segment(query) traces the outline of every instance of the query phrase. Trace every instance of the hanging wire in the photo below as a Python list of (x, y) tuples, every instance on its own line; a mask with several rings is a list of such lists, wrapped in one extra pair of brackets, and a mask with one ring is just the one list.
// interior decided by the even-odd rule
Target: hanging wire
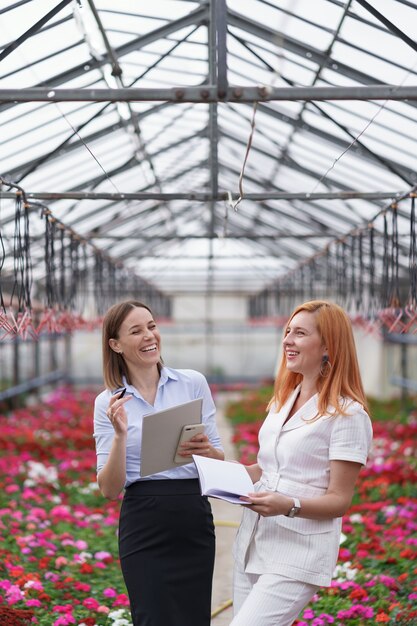
[(360, 230), (358, 237), (359, 268), (359, 272), (356, 290), (356, 308), (357, 312), (361, 311), (363, 307), (364, 278), (365, 268), (364, 261), (363, 238), (363, 234)]
[(237, 206), (242, 200), (244, 196), (243, 183), (244, 174), (246, 165), (249, 155), (251, 149), (256, 123), (255, 125), (255, 120), (258, 103), (256, 100), (253, 104), (253, 109), (251, 123), (251, 129), (250, 134), (247, 145), (244, 159), (239, 177), (238, 187), (239, 189), (239, 196), (236, 201), (233, 201), (232, 195), (230, 191), (227, 192), (228, 198), (226, 202), (226, 213), (225, 218), (227, 223), (228, 216), (228, 212), (227, 207), (231, 207), (235, 211), (237, 211)]
[(392, 211), (392, 232), (391, 241), (390, 264), (391, 269), (389, 299), (389, 305), (392, 307), (397, 308), (401, 306), (399, 289), (399, 251), (398, 228), (398, 207), (396, 203), (393, 203), (391, 207)]
[(325, 258), (324, 256), (325, 262), (325, 292), (324, 297), (328, 297), (332, 287), (334, 278), (333, 273), (333, 264), (331, 246), (329, 245), (326, 249)]
[(411, 194), (411, 201), (410, 224), (410, 238), (409, 261), (410, 288), (409, 299), (410, 304), (415, 308), (417, 304), (417, 248), (416, 225), (416, 213), (415, 206), (416, 194)]
[(16, 192), (15, 209), (13, 247), (13, 252), (14, 282), (12, 290), (10, 304), (12, 304), (15, 296), (17, 300), (17, 307), (18, 313), (31, 308), (31, 299), (30, 295), (32, 278), (31, 273), (30, 245), (28, 208), (21, 192)]
[(59, 300), (61, 305), (65, 308), (66, 290), (66, 274), (67, 270), (66, 265), (66, 258), (65, 235), (65, 230), (60, 226), (60, 256), (59, 279)]
[(77, 311), (84, 312), (86, 307), (88, 296), (88, 288), (89, 266), (88, 261), (87, 246), (85, 242), (80, 243), (81, 249), (81, 255), (78, 256), (79, 270), (78, 299), (77, 297)]
[[(390, 100), (387, 99), (378, 107), (374, 115), (369, 120), (363, 128), (333, 162), (324, 173), (316, 182), (311, 192), (312, 194), (317, 188), (327, 177), (329, 173), (333, 170), (336, 165), (351, 148), (357, 143), (361, 136), (365, 133), (375, 120), (385, 108)], [(417, 61), (411, 69), (407, 70), (405, 75), (399, 84), (394, 87), (392, 91), (393, 95), (399, 89), (414, 72), (417, 65)]]
[[(1, 276), (6, 256), (6, 253), (3, 239), (1, 231), (1, 226), (0, 229), (0, 306), (4, 314), (6, 314), (6, 308), (2, 288), (2, 283)], [(3, 182), (0, 178), (0, 217), (1, 217), (2, 208), (1, 204), (2, 196), (1, 197), (2, 192)], [(2, 222), (0, 218), (0, 226)]]
[(55, 220), (48, 209), (45, 208), (40, 216), (45, 218), (45, 244), (44, 248), (45, 252), (45, 281), (46, 303), (48, 309), (53, 309), (57, 301), (55, 273), (56, 268), (55, 261), (55, 242), (56, 224)]
[(356, 283), (355, 260), (355, 250), (356, 236), (352, 232), (350, 239), (350, 258), (351, 262), (350, 265), (351, 269), (350, 286), (350, 292), (348, 296), (348, 301), (350, 301), (353, 309), (355, 308), (356, 302), (355, 298), (356, 288)]
[(67, 306), (71, 309), (75, 309), (76, 298), (78, 290), (79, 278), (79, 247), (80, 243), (78, 239), (74, 236), (72, 236), (70, 245), (71, 267), (71, 280), (70, 297)]
[(369, 273), (368, 271), (369, 279), (369, 310), (368, 312), (372, 317), (375, 313), (375, 259), (374, 236), (374, 226), (371, 222), (368, 226), (369, 232)]
[(308, 267), (309, 293), (309, 295), (310, 299), (314, 299), (315, 293), (315, 262), (314, 258)]
[(389, 243), (388, 226), (388, 222), (386, 212), (383, 212), (383, 265), (382, 272), (381, 293), (382, 307), (387, 307), (389, 303), (389, 279), (390, 275), (389, 270), (390, 270), (389, 263)]

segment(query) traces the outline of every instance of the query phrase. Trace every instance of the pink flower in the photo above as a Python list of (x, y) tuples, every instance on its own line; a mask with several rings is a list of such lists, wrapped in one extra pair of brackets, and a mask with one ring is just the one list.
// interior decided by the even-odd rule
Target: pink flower
[(15, 493), (19, 491), (20, 490), (18, 485), (16, 485), (12, 484), (5, 487), (5, 492), (10, 494), (11, 493)]
[(89, 592), (91, 589), (91, 585), (84, 583), (80, 581), (76, 581), (74, 584), (74, 589), (76, 589), (78, 591)]
[(68, 613), (72, 612), (72, 607), (70, 604), (67, 604), (63, 605), (56, 605), (53, 607), (53, 611), (55, 612), (62, 613)]
[(127, 595), (125, 594), (119, 594), (115, 600), (114, 601), (112, 606), (129, 606), (129, 600)]
[(53, 626), (68, 626), (71, 624), (76, 624), (76, 620), (73, 616), (69, 614), (61, 615), (58, 619), (53, 622)]
[(103, 551), (99, 551), (94, 554), (94, 558), (97, 560), (103, 560), (107, 559), (112, 558), (112, 556), (109, 552)]
[(24, 599), (24, 594), (17, 585), (12, 585), (7, 589), (6, 593), (6, 597), (8, 604), (14, 604)]
[(116, 597), (117, 593), (113, 588), (107, 588), (103, 591), (103, 595), (108, 598), (111, 598)]
[(0, 580), (0, 589), (4, 589), (5, 590), (9, 589), (12, 585), (12, 584), (9, 580), (5, 579), (6, 580)]
[(99, 603), (95, 598), (89, 597), (84, 600), (82, 604), (87, 608), (91, 610), (97, 610), (97, 609), (100, 605)]

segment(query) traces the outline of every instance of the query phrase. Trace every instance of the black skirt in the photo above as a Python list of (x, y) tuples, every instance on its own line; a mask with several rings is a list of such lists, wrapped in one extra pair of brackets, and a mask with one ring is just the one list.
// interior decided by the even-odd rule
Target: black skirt
[(137, 481), (126, 489), (121, 509), (119, 525), (119, 552), (122, 571), (129, 597), (134, 626), (209, 626), (211, 619), (211, 596), (215, 549), (215, 535), (211, 507), (207, 498), (200, 495), (198, 479)]

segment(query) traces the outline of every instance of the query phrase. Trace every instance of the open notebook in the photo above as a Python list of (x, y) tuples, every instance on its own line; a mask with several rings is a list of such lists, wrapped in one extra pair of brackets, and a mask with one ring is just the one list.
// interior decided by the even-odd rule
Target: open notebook
[(245, 496), (249, 493), (254, 491), (254, 486), (250, 477), (245, 467), (241, 464), (228, 461), (222, 461), (201, 456), (193, 455), (193, 459), (199, 475), (200, 486), (202, 495), (222, 499), (235, 504), (248, 504), (238, 498), (241, 496)]

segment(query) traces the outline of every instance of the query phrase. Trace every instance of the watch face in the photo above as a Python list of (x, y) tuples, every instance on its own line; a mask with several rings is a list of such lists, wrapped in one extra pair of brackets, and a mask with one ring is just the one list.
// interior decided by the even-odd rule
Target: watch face
[(300, 509), (299, 507), (294, 506), (290, 511), (288, 515), (288, 516), (292, 518), (295, 517), (298, 513)]

